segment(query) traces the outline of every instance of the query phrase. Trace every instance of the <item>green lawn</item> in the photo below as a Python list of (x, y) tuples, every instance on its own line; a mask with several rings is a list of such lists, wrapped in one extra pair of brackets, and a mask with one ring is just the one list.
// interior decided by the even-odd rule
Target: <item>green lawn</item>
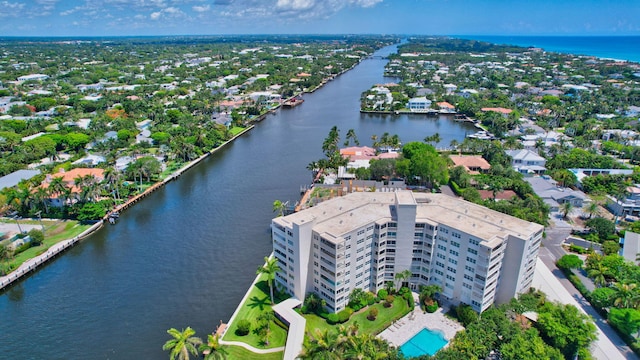
[(279, 352), (266, 354), (257, 354), (249, 351), (241, 347), (237, 346), (225, 346), (225, 348), (228, 352), (227, 360), (245, 360), (249, 359), (272, 360), (283, 360), (283, 351)]
[[(242, 304), (239, 312), (234, 321), (229, 327), (223, 339), (229, 341), (241, 341), (257, 348), (271, 348), (283, 346), (286, 344), (287, 331), (281, 327), (275, 324), (271, 323), (271, 333), (269, 346), (265, 346), (260, 337), (255, 330), (257, 322), (256, 320), (262, 312), (272, 311), (268, 285), (263, 274), (256, 284), (252, 286), (251, 291), (245, 303)], [(240, 336), (236, 334), (237, 324), (241, 319), (246, 319), (252, 322), (252, 330), (247, 336)]]
[[(368, 307), (355, 314), (343, 325), (348, 326), (356, 322), (359, 326), (359, 331), (365, 333), (378, 334), (391, 325), (393, 321), (402, 317), (411, 311), (405, 299), (396, 296), (392, 307), (388, 308), (384, 307), (382, 302)], [(333, 329), (340, 325), (329, 325), (326, 320), (314, 314), (307, 314), (303, 315), (307, 321), (305, 329), (307, 333), (314, 333), (316, 328), (322, 331)], [(377, 318), (373, 321), (367, 319), (369, 309), (373, 307), (378, 308), (379, 312)]]
[(229, 130), (232, 135), (235, 136), (237, 135), (246, 129), (246, 128), (235, 126), (229, 129)]
[(78, 235), (90, 227), (92, 225), (82, 225), (77, 222), (78, 221), (69, 220), (65, 221), (61, 221), (57, 223), (53, 222), (47, 222), (43, 221), (46, 230), (43, 244), (39, 246), (30, 248), (14, 257), (9, 263), (14, 269), (18, 267), (26, 261), (43, 253), (51, 246), (63, 240), (70, 239)]

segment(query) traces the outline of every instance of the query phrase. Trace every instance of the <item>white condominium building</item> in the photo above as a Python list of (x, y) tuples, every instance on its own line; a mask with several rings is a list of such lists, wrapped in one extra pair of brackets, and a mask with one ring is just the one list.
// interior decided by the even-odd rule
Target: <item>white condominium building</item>
[(528, 290), (531, 284), (544, 227), (469, 202), (441, 194), (414, 193), (405, 190), (396, 192), (367, 192), (355, 193), (323, 202), (311, 208), (286, 216), (272, 219), (273, 250), (282, 270), (276, 276), (276, 283), (283, 290), (301, 300), (310, 292), (318, 294), (332, 311), (340, 311), (347, 305), (350, 292), (356, 288), (374, 292), (384, 287), (386, 282), (394, 280), (396, 274), (408, 269), (412, 275), (405, 284), (416, 290), (420, 285), (437, 284), (443, 288), (441, 295), (456, 303), (467, 303), (480, 313), (495, 302), (502, 303)]

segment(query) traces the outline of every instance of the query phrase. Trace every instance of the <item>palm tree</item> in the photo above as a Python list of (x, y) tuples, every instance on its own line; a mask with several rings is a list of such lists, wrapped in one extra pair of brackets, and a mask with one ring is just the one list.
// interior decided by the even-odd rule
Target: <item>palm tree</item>
[(378, 140), (378, 136), (374, 134), (374, 135), (371, 136), (372, 143), (372, 147), (377, 148), (379, 145)]
[(435, 146), (441, 141), (441, 137), (439, 133), (437, 132), (429, 136), (425, 137), (424, 142), (429, 143), (433, 143), (434, 147)]
[(399, 282), (399, 285), (395, 287), (399, 290), (402, 285), (403, 282), (411, 277), (411, 271), (407, 269), (400, 272), (395, 275), (395, 280)]
[(319, 169), (319, 165), (318, 162), (314, 161), (312, 161), (307, 165), (306, 169), (312, 172), (312, 178), (315, 179), (316, 174)]
[(112, 190), (114, 201), (120, 198), (118, 184), (122, 177), (121, 173), (113, 167), (107, 167), (104, 172), (104, 180), (108, 183)]
[(618, 283), (613, 283), (613, 288), (615, 292), (613, 296), (614, 301), (613, 302), (614, 306), (621, 308), (633, 308), (637, 307), (640, 303), (640, 293), (638, 289), (636, 283)]
[(573, 209), (573, 204), (569, 201), (566, 202), (564, 202), (561, 206), (561, 210), (563, 214), (563, 219), (565, 219), (566, 220), (569, 214)]
[(493, 179), (493, 180), (489, 185), (489, 189), (492, 193), (493, 200), (495, 203), (496, 199), (496, 196), (498, 192), (502, 192), (504, 189), (504, 184), (500, 181), (497, 180), (499, 179)]
[(219, 335), (209, 334), (207, 338), (207, 342), (200, 345), (199, 350), (204, 356), (204, 360), (217, 360), (226, 359), (228, 354), (227, 350), (223, 346), (219, 344)]
[(449, 145), (452, 149), (453, 150), (458, 150), (459, 148), (460, 143), (456, 140), (454, 139), (452, 140), (451, 140)]
[(58, 195), (58, 197), (62, 198), (63, 205), (65, 202), (66, 204), (67, 195), (69, 191), (68, 187), (67, 186), (62, 177), (54, 177), (49, 184), (50, 194), (54, 195), (52, 194)]
[(37, 187), (33, 195), (36, 201), (37, 201), (41, 202), (44, 208), (46, 213), (48, 214), (48, 207), (47, 202), (49, 197), (49, 193), (47, 189), (41, 186), (40, 186), (38, 187)]
[(273, 281), (277, 272), (281, 270), (279, 266), (275, 257), (270, 258), (268, 257), (264, 257), (265, 264), (257, 269), (257, 274), (265, 274), (267, 278), (268, 286), (269, 284), (270, 292), (271, 304), (274, 305), (273, 285)]
[(611, 276), (611, 274), (608, 267), (604, 266), (601, 261), (593, 264), (591, 268), (587, 271), (587, 275), (592, 278), (595, 284), (601, 287), (607, 285), (607, 277)]
[(346, 337), (342, 336), (335, 331), (325, 329), (324, 332), (317, 328), (314, 334), (309, 334), (309, 341), (304, 343), (302, 352), (299, 356), (300, 359), (327, 360), (342, 359), (342, 343), (346, 341)]
[(590, 202), (583, 208), (586, 214), (587, 212), (588, 216), (589, 214), (588, 219), (591, 219), (594, 215), (598, 215), (599, 213), (599, 204), (596, 202)]
[(163, 350), (170, 350), (170, 359), (187, 360), (190, 358), (190, 354), (197, 356), (198, 354), (198, 350), (195, 346), (202, 344), (202, 340), (195, 336), (195, 331), (190, 327), (188, 327), (182, 331), (172, 328), (166, 331), (174, 338), (167, 341), (163, 346)]
[(345, 146), (349, 146), (350, 142), (350, 140), (357, 146), (361, 145), (360, 144), (355, 133), (355, 130), (353, 129), (349, 129), (346, 135)]
[(286, 209), (286, 204), (279, 200), (275, 200), (273, 203), (273, 212), (275, 212), (279, 215), (277, 216), (280, 217), (284, 215), (285, 207)]

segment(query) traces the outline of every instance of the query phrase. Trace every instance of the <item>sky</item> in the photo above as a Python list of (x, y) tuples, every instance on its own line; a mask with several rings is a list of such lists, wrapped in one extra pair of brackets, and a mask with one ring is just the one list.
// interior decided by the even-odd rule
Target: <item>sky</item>
[(179, 35), (256, 34), (415, 34), (438, 35), (549, 35), (553, 36), (582, 35), (640, 35), (640, 0), (0, 0), (0, 36), (96, 36)]

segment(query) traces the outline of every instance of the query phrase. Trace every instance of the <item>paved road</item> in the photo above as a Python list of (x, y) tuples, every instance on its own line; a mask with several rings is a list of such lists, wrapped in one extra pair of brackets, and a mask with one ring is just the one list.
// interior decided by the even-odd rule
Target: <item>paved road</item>
[(546, 238), (542, 239), (542, 245), (550, 254), (551, 258), (549, 259), (542, 257), (546, 264), (548, 259), (553, 263), (565, 254), (564, 250), (561, 246), (562, 243), (571, 233), (572, 226), (563, 220), (561, 215), (557, 213), (552, 213), (550, 216), (550, 226), (545, 229)]
[(573, 286), (560, 270), (553, 265), (552, 267), (548, 266), (539, 259), (536, 268), (533, 286), (541, 290), (547, 294), (548, 298), (566, 304), (574, 305), (593, 318), (598, 330), (597, 334), (598, 338), (591, 346), (591, 352), (594, 357), (599, 360), (620, 360), (624, 359), (637, 360), (638, 358), (626, 344), (619, 337), (615, 332), (590, 305)]
[(601, 316), (579, 292), (556, 266), (555, 261), (566, 254), (561, 245), (571, 231), (571, 225), (562, 220), (560, 215), (551, 213), (551, 225), (545, 229), (546, 237), (543, 241), (539, 254), (539, 259), (534, 280), (534, 286), (548, 294), (550, 298), (566, 304), (572, 304), (579, 307), (585, 313), (592, 317), (598, 329), (598, 340), (592, 345), (592, 353), (596, 359), (603, 360), (626, 359), (639, 359)]

